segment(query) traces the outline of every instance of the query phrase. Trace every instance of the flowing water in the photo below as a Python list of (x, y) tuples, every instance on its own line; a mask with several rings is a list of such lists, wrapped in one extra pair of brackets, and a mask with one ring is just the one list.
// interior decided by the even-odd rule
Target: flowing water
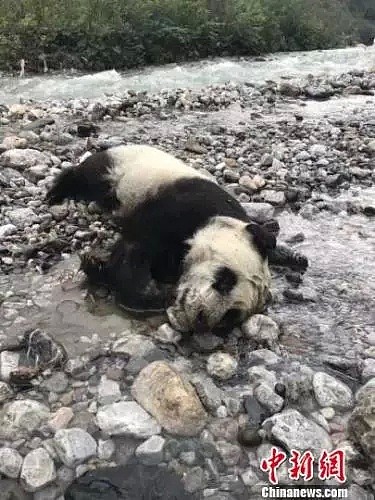
[(122, 92), (128, 89), (154, 91), (170, 88), (198, 88), (213, 84), (220, 84), (230, 81), (238, 82), (261, 83), (267, 80), (278, 80), (283, 77), (298, 79), (311, 74), (315, 76), (336, 75), (352, 70), (369, 70), (375, 67), (375, 46), (367, 47), (360, 46), (343, 49), (305, 52), (281, 53), (268, 56), (262, 61), (249, 58), (235, 59), (217, 59), (179, 65), (175, 64), (125, 72), (113, 70), (92, 74), (79, 74), (73, 71), (44, 76), (28, 76), (24, 78), (0, 76), (0, 103), (8, 104), (18, 102), (20, 98), (43, 100), (50, 99), (87, 98), (99, 97), (105, 94)]
[[(302, 231), (306, 239), (294, 247), (309, 256), (310, 264), (303, 286), (311, 300), (297, 303), (287, 303), (282, 297), (282, 291), (287, 286), (283, 277), (276, 277), (277, 294), (280, 298), (271, 309), (272, 316), (281, 323), (284, 333), (282, 341), (292, 356), (321, 360), (327, 353), (352, 359), (367, 346), (375, 344), (375, 318), (374, 313), (375, 277), (375, 220), (360, 215), (350, 216), (344, 211), (335, 215), (329, 212), (322, 212), (309, 220), (284, 212), (279, 216), (283, 239)], [(351, 70), (368, 70), (375, 67), (375, 47), (357, 47), (348, 49), (271, 55), (264, 61), (222, 59), (189, 64), (150, 68), (135, 72), (119, 73), (114, 70), (90, 75), (62, 74), (21, 78), (0, 77), (0, 103), (17, 102), (20, 97), (31, 99), (58, 99), (88, 97), (98, 97), (106, 93), (120, 92), (128, 89), (157, 91), (163, 88), (184, 87), (196, 87), (228, 81), (259, 83), (284, 77), (298, 79), (311, 73), (315, 75), (335, 75)], [(63, 262), (46, 275), (18, 275), (0, 276), (0, 295), (5, 299), (0, 310), (0, 323), (5, 337), (14, 337), (30, 325), (43, 327), (61, 341), (72, 352), (76, 352), (82, 344), (82, 336), (87, 339), (96, 334), (103, 339), (127, 329), (143, 329), (142, 324), (125, 317), (117, 310), (107, 305), (102, 309), (94, 306), (79, 283), (76, 258), (71, 258)], [(310, 103), (304, 108), (298, 108), (308, 120), (317, 120), (328, 114), (355, 115), (360, 107), (364, 116), (374, 119), (375, 97), (353, 96), (322, 103)], [(180, 115), (175, 132), (195, 120), (203, 126), (205, 121), (233, 124), (243, 120), (247, 110), (241, 113), (234, 107), (212, 114), (208, 118)], [(358, 202), (362, 197), (375, 198), (374, 187), (353, 194)], [(285, 113), (295, 113), (295, 103), (285, 106)], [(116, 125), (105, 124), (114, 134)], [(168, 132), (170, 125), (161, 125)], [(346, 204), (345, 199), (334, 202)]]

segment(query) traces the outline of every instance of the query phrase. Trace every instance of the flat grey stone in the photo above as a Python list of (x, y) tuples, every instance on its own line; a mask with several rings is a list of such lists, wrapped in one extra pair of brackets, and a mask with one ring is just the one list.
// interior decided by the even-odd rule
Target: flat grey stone
[(163, 450), (165, 442), (164, 438), (160, 436), (154, 435), (147, 440), (143, 443), (136, 449), (135, 453), (139, 460), (146, 465), (156, 465), (160, 463), (163, 459)]
[(321, 407), (329, 407), (345, 409), (353, 408), (354, 400), (352, 392), (350, 388), (342, 382), (323, 372), (316, 372), (313, 378), (313, 386), (316, 399)]
[(152, 417), (139, 405), (135, 402), (131, 401), (124, 401), (111, 404), (103, 407), (98, 410), (97, 417), (97, 421), (100, 428), (109, 435), (130, 435), (139, 438), (147, 438), (155, 434), (159, 434), (161, 430), (160, 426), (153, 417)]

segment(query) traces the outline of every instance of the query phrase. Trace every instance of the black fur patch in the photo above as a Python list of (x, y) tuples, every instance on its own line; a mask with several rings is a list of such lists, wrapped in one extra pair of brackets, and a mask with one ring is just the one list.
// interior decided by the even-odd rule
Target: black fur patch
[(225, 266), (221, 266), (215, 274), (215, 281), (212, 287), (216, 290), (222, 295), (226, 295), (230, 293), (237, 283), (238, 281), (237, 275), (229, 268)]
[(276, 236), (264, 227), (258, 224), (254, 223), (249, 223), (246, 228), (248, 232), (252, 235), (253, 241), (263, 258), (266, 258), (270, 250), (276, 247)]
[(112, 210), (119, 206), (119, 202), (116, 198), (113, 187), (106, 177), (112, 166), (111, 157), (106, 150), (92, 155), (85, 160), (78, 166), (68, 168), (62, 171), (56, 178), (52, 186), (47, 194), (47, 200), (50, 205), (61, 203), (65, 199), (71, 199), (97, 202), (103, 209)]

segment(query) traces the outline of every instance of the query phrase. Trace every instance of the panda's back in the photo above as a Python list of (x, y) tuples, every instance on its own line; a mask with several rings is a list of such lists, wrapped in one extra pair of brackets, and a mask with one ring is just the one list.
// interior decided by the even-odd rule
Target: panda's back
[(117, 199), (121, 204), (123, 212), (129, 213), (146, 201), (151, 199), (156, 196), (160, 189), (173, 185), (182, 179), (204, 179), (209, 180), (208, 176), (188, 166), (182, 161), (169, 154), (154, 147), (143, 145), (130, 145), (128, 146), (120, 146), (112, 148), (108, 151), (111, 161), (112, 167), (110, 171), (110, 179), (115, 189)]

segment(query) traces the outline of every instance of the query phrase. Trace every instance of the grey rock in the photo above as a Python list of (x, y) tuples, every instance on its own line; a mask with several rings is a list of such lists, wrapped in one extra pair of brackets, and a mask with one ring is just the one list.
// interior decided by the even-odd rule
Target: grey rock
[(115, 444), (113, 440), (112, 439), (104, 440), (99, 439), (98, 443), (97, 454), (99, 459), (102, 460), (108, 460), (112, 457), (115, 452)]
[(0, 439), (13, 439), (15, 435), (19, 438), (28, 437), (34, 430), (39, 428), (50, 416), (49, 409), (44, 405), (36, 401), (26, 399), (24, 400), (18, 400), (5, 404), (0, 411)]
[(249, 217), (253, 220), (257, 222), (262, 223), (269, 220), (273, 218), (275, 210), (271, 204), (267, 203), (261, 203), (249, 202), (247, 203), (243, 203), (242, 205)]
[(29, 226), (38, 221), (38, 217), (32, 209), (26, 207), (24, 208), (16, 208), (12, 210), (7, 212), (7, 217), (12, 224), (19, 228), (24, 228), (27, 226)]
[(362, 379), (365, 381), (373, 377), (375, 377), (375, 359), (373, 358), (368, 358), (363, 361), (362, 372)]
[(286, 201), (285, 193), (282, 191), (277, 191), (269, 189), (266, 189), (261, 192), (261, 196), (264, 201), (265, 202), (275, 206), (281, 206), (285, 205)]
[(349, 419), (348, 426), (349, 435), (353, 442), (357, 444), (370, 459), (373, 462), (375, 458), (375, 391), (372, 391), (360, 399)]
[(105, 376), (102, 376), (98, 388), (98, 399), (99, 403), (104, 405), (112, 403), (120, 399), (121, 397), (121, 393), (119, 383), (113, 380), (109, 379)]
[(303, 365), (300, 369), (288, 373), (283, 376), (282, 380), (286, 388), (286, 395), (288, 400), (295, 403), (298, 402), (302, 403), (310, 400), (313, 392), (313, 386), (312, 382), (314, 373), (312, 369)]
[(249, 467), (251, 468), (246, 469), (241, 475), (242, 480), (246, 486), (250, 487), (254, 486), (259, 483), (259, 478), (257, 474), (254, 469), (255, 468)]
[(218, 441), (215, 446), (224, 464), (228, 466), (235, 466), (240, 460), (242, 452), (241, 447), (235, 444), (229, 443), (225, 441)]
[(139, 438), (147, 438), (155, 434), (160, 434), (161, 428), (154, 418), (144, 411), (143, 408), (133, 401), (126, 401), (111, 404), (103, 407), (98, 410), (97, 417), (97, 421), (100, 428), (108, 435), (130, 435)]
[(10, 149), (2, 154), (0, 158), (4, 166), (22, 170), (35, 166), (42, 165), (48, 165), (52, 164), (51, 158), (45, 153), (43, 153), (34, 149)]
[(113, 344), (112, 350), (114, 354), (127, 354), (130, 356), (144, 357), (148, 355), (155, 347), (154, 343), (148, 338), (142, 335), (136, 334), (128, 331), (123, 333), (119, 339)]
[(41, 387), (46, 389), (51, 392), (53, 392), (59, 394), (64, 392), (67, 390), (69, 382), (67, 376), (62, 372), (56, 372), (49, 378), (43, 381), (41, 385)]
[(282, 397), (275, 393), (272, 387), (265, 383), (261, 383), (254, 389), (254, 394), (260, 404), (269, 410), (270, 413), (273, 414), (279, 412), (282, 408), (284, 404), (284, 401)]
[(263, 428), (269, 437), (274, 439), (286, 446), (288, 450), (295, 449), (302, 451), (310, 450), (315, 455), (319, 455), (323, 449), (332, 450), (332, 443), (328, 434), (322, 427), (306, 418), (301, 413), (293, 409), (291, 410), (286, 410), (267, 419), (263, 423)]
[(217, 387), (211, 379), (200, 374), (201, 375), (193, 375), (191, 379), (191, 383), (193, 384), (200, 399), (205, 407), (209, 410), (213, 412), (219, 408), (222, 402), (223, 398), (223, 391)]
[(356, 484), (352, 484), (348, 489), (348, 497), (347, 495), (348, 500), (374, 500), (374, 495), (370, 492), (361, 487)]
[(271, 366), (277, 364), (281, 359), (280, 357), (275, 354), (275, 353), (268, 349), (258, 349), (253, 351), (248, 354), (248, 361), (251, 363), (257, 362), (257, 363), (261, 362), (265, 364), (267, 366)]
[(56, 473), (54, 463), (50, 456), (44, 448), (37, 448), (26, 455), (23, 464), (21, 472), (21, 482), (27, 492), (35, 492), (42, 489), (54, 481), (56, 477)]
[(10, 399), (13, 395), (13, 393), (9, 385), (4, 382), (0, 382), (0, 403), (1, 405), (6, 401)]
[(184, 476), (183, 479), (184, 486), (186, 491), (190, 493), (194, 493), (198, 491), (203, 489), (206, 483), (206, 479), (205, 474), (202, 468), (198, 467), (194, 467), (187, 472)]
[(267, 316), (260, 314), (254, 315), (248, 320), (242, 324), (241, 328), (246, 337), (253, 340), (258, 344), (262, 346), (266, 346), (272, 349), (278, 348), (277, 343), (280, 333), (279, 327), (272, 319)]
[(280, 94), (288, 97), (298, 97), (302, 92), (301, 88), (298, 85), (287, 82), (283, 81), (285, 82), (280, 82), (279, 87), (278, 85), (278, 90)]
[(275, 386), (276, 382), (276, 377), (275, 373), (268, 370), (262, 365), (257, 365), (249, 368), (248, 371), (248, 379), (251, 384), (256, 384), (263, 381), (271, 386)]
[(353, 407), (354, 401), (351, 389), (342, 382), (323, 372), (317, 372), (313, 378), (313, 385), (315, 396), (320, 406), (325, 407), (329, 407), (345, 409), (349, 409)]
[(1, 380), (5, 381), (9, 381), (10, 373), (18, 368), (20, 356), (19, 352), (11, 351), (2, 351), (0, 354), (0, 376)]
[(221, 380), (227, 380), (234, 376), (237, 370), (238, 366), (237, 362), (230, 354), (222, 352), (218, 352), (210, 355), (207, 361), (207, 370), (210, 375), (215, 377)]
[(18, 478), (22, 467), (23, 459), (21, 455), (15, 449), (6, 447), (2, 447), (0, 450), (0, 473), (9, 478)]
[(95, 440), (85, 430), (78, 428), (71, 428), (69, 429), (61, 429), (55, 434), (54, 441), (54, 447), (61, 461), (67, 466), (72, 468), (84, 462), (90, 458), (96, 455), (97, 445)]
[(355, 400), (358, 402), (364, 397), (370, 394), (371, 393), (375, 392), (375, 377), (373, 378), (372, 378), (356, 392), (355, 396)]
[(136, 455), (143, 464), (148, 465), (156, 465), (160, 463), (163, 459), (163, 450), (165, 442), (165, 439), (160, 436), (155, 435), (151, 437), (137, 448), (135, 452)]
[(0, 226), (0, 240), (15, 233), (17, 231), (17, 227), (13, 224), (5, 224)]

